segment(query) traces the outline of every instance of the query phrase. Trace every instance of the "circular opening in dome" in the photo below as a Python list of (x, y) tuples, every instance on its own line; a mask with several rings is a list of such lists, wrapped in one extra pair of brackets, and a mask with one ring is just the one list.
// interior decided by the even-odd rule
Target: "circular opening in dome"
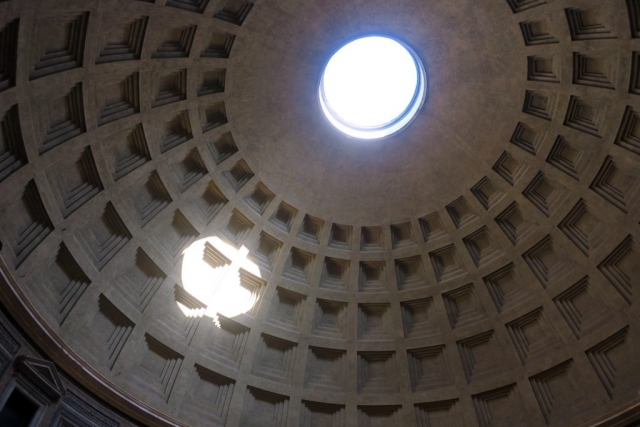
[(382, 36), (366, 36), (352, 41), (341, 47), (329, 60), (323, 72), (319, 88), (319, 98), (322, 109), (329, 122), (340, 131), (351, 137), (370, 140), (384, 138), (401, 130), (411, 122), (423, 103), (426, 93), (426, 77), (423, 65), (413, 50), (403, 43), (393, 38)]

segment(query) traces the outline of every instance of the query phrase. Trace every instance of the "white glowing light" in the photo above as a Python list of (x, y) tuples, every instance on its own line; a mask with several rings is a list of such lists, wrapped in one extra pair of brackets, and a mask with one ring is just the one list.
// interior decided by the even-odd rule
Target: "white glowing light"
[(426, 92), (426, 78), (424, 69), (416, 55), (409, 47), (391, 38), (379, 36), (368, 36), (353, 41), (345, 45), (332, 56), (325, 68), (321, 81), (319, 91), (320, 104), (326, 117), (336, 128), (350, 136), (362, 139), (377, 139), (393, 134), (409, 124), (422, 105)]
[[(187, 317), (206, 315), (217, 321), (217, 313), (221, 314), (226, 317), (233, 317), (248, 311), (256, 304), (256, 294), (241, 285), (240, 276), (240, 268), (260, 278), (260, 268), (246, 257), (250, 251), (244, 246), (238, 249), (216, 237), (210, 237), (193, 242), (183, 253), (182, 280), (185, 290), (207, 306), (206, 310), (193, 310), (181, 304), (177, 304)], [(203, 260), (206, 243), (212, 246), (231, 262), (215, 268)]]

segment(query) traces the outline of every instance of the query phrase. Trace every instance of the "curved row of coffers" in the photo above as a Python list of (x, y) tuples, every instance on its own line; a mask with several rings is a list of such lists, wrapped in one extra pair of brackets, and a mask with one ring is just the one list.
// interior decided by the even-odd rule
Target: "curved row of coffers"
[[(200, 36), (192, 25), (163, 35), (165, 28), (153, 29), (154, 16), (165, 14), (161, 5), (137, 5), (132, 8), (151, 17), (127, 21), (127, 38), (139, 52), (107, 39), (94, 64), (86, 61), (93, 11), (27, 23), (43, 34), (64, 27), (71, 66), (44, 57), (27, 66), (8, 55), (2, 99), (6, 112), (3, 118), (2, 221), (3, 255), (26, 294), (54, 330), (91, 365), (116, 384), (156, 408), (192, 424), (260, 425), (271, 416), (275, 425), (324, 419), (332, 425), (401, 421), (433, 426), (440, 422), (491, 425), (585, 423), (634, 400), (640, 380), (632, 362), (640, 355), (636, 320), (631, 314), (637, 306), (638, 166), (634, 45), (606, 19), (620, 12), (613, 3), (580, 2), (579, 7), (557, 7), (545, 1), (506, 1), (517, 15), (528, 50), (528, 81), (522, 117), (496, 164), (478, 184), (442, 209), (411, 221), (372, 226), (337, 224), (299, 212), (255, 177), (233, 139), (224, 108), (225, 61), (235, 37)], [(175, 302), (196, 308), (200, 303), (181, 289), (179, 269), (182, 250), (198, 237), (214, 234), (250, 249), (264, 276), (257, 280), (261, 301), (251, 313), (214, 324), (207, 319), (183, 317)], [(212, 66), (175, 63), (169, 73), (156, 71), (152, 60), (206, 57), (207, 48), (215, 52)], [(3, 28), (3, 42), (16, 50), (25, 27), (17, 17)], [(41, 77), (51, 87), (70, 87), (68, 91), (25, 99)], [(634, 38), (638, 5), (631, 0), (625, 7)], [(122, 61), (124, 65), (99, 74), (101, 65)], [(31, 68), (28, 81), (18, 75), (18, 65)], [(44, 37), (32, 49), (36, 52), (51, 39)], [(202, 45), (184, 51), (184, 40)], [(143, 42), (147, 30), (157, 43)], [(201, 0), (202, 12), (214, 7)]]

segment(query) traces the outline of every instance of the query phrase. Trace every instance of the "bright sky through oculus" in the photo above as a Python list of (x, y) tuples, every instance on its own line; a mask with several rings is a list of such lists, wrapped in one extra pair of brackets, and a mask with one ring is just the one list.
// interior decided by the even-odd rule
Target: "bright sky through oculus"
[(322, 108), (329, 121), (340, 130), (356, 138), (371, 139), (383, 137), (395, 132), (410, 122), (422, 103), (426, 85), (424, 71), (415, 54), (402, 44), (394, 39), (380, 36), (369, 36), (352, 41), (341, 48), (331, 57), (324, 71), (319, 94)]

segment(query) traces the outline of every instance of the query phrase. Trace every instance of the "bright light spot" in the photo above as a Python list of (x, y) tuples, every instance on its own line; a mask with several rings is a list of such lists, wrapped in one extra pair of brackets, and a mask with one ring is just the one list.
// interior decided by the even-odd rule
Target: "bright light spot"
[(398, 131), (410, 122), (421, 106), (426, 92), (426, 79), (424, 70), (418, 58), (410, 48), (391, 38), (379, 36), (368, 36), (353, 41), (345, 45), (332, 56), (325, 68), (319, 90), (320, 101), (323, 111), (331, 123), (341, 131), (356, 138), (369, 139), (381, 138)]
[[(195, 241), (183, 252), (182, 280), (185, 290), (207, 306), (206, 310), (193, 310), (181, 304), (177, 304), (187, 317), (205, 315), (217, 321), (217, 313), (221, 314), (226, 317), (233, 317), (249, 311), (257, 301), (257, 292), (241, 280), (241, 269), (258, 278), (261, 278), (259, 267), (247, 258), (249, 251), (245, 246), (238, 249), (216, 237), (211, 237)], [(210, 252), (215, 253), (219, 259), (226, 260), (213, 266), (211, 262), (206, 262), (207, 256), (207, 245)]]

